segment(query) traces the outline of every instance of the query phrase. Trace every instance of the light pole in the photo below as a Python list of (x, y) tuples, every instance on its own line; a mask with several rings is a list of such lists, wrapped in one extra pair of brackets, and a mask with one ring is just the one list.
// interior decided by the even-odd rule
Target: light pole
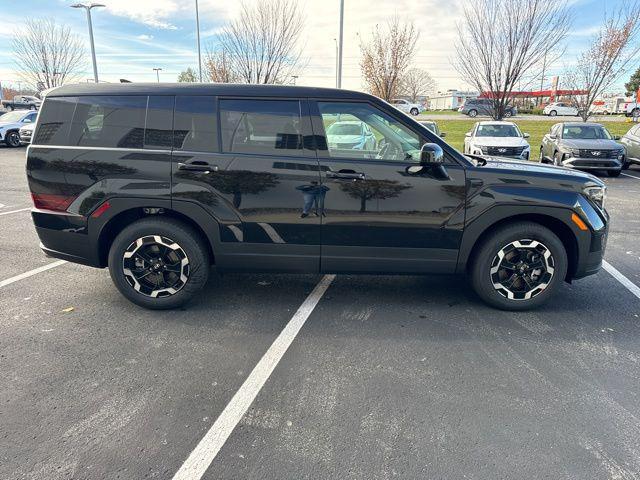
[(338, 63), (337, 74), (337, 88), (341, 88), (342, 70), (343, 43), (343, 34), (344, 12), (344, 0), (340, 0), (339, 33)]
[(335, 79), (335, 85), (337, 89), (338, 87), (338, 54), (339, 56), (338, 49), (338, 43), (336, 38), (333, 38), (335, 45), (336, 70)]
[(159, 84), (159, 71), (163, 70), (161, 69), (163, 68), (154, 68), (153, 69), (156, 73), (157, 77), (157, 81)]
[(77, 3), (70, 6), (73, 8), (81, 8), (85, 9), (87, 17), (89, 32), (90, 42), (95, 83), (98, 83), (98, 76), (96, 60), (94, 41), (93, 34), (91, 16), (91, 9), (98, 7), (105, 7), (105, 5), (96, 3), (85, 4)]
[(201, 53), (200, 31), (199, 18), (198, 0), (195, 0), (196, 19), (197, 39), (198, 58), (199, 76), (199, 80), (202, 84), (202, 76)]

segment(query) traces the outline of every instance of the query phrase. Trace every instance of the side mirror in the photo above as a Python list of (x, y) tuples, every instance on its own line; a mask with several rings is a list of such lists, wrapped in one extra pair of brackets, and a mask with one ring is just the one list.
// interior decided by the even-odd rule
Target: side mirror
[(523, 136), (523, 138), (528, 139), (526, 138), (530, 138), (530, 134), (528, 133), (524, 133)]
[(553, 140), (557, 139), (557, 135), (553, 134), (549, 134), (549, 138)]
[(465, 135), (465, 137), (471, 137), (471, 132), (467, 132)]
[(621, 136), (617, 135), (616, 135), (612, 138), (617, 141), (621, 139)]
[(23, 119), (22, 123), (32, 123), (32, 120), (30, 118), (27, 118)]
[(420, 164), (424, 166), (431, 166), (442, 165), (444, 162), (444, 153), (442, 149), (438, 144), (432, 143), (426, 143), (421, 147), (420, 158)]
[(441, 132), (440, 135), (441, 138), (445, 138), (446, 136), (446, 132)]

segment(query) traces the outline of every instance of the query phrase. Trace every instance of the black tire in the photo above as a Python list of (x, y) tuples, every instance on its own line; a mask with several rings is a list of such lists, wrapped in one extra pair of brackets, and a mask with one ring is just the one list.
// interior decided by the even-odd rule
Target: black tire
[(552, 110), (549, 112), (549, 116), (553, 116), (551, 117), (557, 116), (557, 112), (556, 110)]
[(505, 111), (505, 115), (504, 113), (505, 118), (509, 118), (513, 116), (513, 112), (510, 110)]
[(629, 161), (625, 160), (622, 167), (622, 170), (627, 170), (630, 168), (630, 164), (631, 165)]
[(8, 147), (13, 148), (19, 147), (21, 144), (19, 134), (17, 131), (11, 131), (6, 134), (5, 139), (5, 143)]
[(11, 105), (7, 105), (6, 108), (7, 112), (8, 110), (9, 112), (14, 110), (14, 107)]
[[(476, 247), (470, 270), (472, 286), (481, 299), (486, 303), (498, 309), (516, 311), (531, 309), (540, 306), (548, 300), (556, 293), (566, 276), (568, 265), (567, 253), (561, 240), (549, 229), (539, 224), (531, 222), (514, 222), (498, 228), (488, 234), (481, 244)], [(539, 242), (550, 254), (550, 258), (546, 260), (549, 265), (553, 265), (553, 271), (548, 279), (546, 286), (534, 294), (528, 299), (508, 299), (505, 292), (501, 293), (494, 285), (491, 272), (492, 266), (498, 257), (498, 253), (515, 241), (526, 242), (526, 240)]]
[(618, 177), (621, 175), (621, 171), (623, 170), (608, 170), (607, 173), (608, 176), (611, 177)]
[(473, 118), (477, 117), (478, 113), (477, 110), (473, 109), (472, 109), (468, 112), (468, 116)]
[(411, 115), (416, 116), (419, 114), (419, 110), (416, 108), (412, 108), (410, 111)]
[(34, 105), (30, 105), (29, 108), (29, 110), (34, 111), (36, 110), (36, 106)]
[[(150, 309), (172, 309), (182, 306), (194, 297), (207, 283), (210, 267), (208, 251), (200, 235), (189, 226), (175, 219), (163, 217), (150, 217), (139, 220), (128, 226), (117, 235), (110, 248), (108, 262), (111, 277), (118, 290), (130, 301), (140, 306)], [(125, 274), (124, 262), (125, 254), (137, 240), (151, 236), (159, 236), (176, 243), (186, 256), (188, 264), (187, 279), (176, 292), (160, 297), (154, 297), (147, 295), (136, 289), (132, 283), (133, 277)], [(181, 274), (185, 267), (181, 265)]]

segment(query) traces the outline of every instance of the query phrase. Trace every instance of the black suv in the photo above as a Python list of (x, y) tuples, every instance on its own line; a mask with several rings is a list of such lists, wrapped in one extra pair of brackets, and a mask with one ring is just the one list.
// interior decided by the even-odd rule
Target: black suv
[[(34, 203), (33, 218), (45, 254), (96, 267), (109, 267), (114, 284), (130, 301), (148, 308), (173, 308), (192, 298), (205, 284), (212, 264), (220, 271), (369, 273), (373, 274), (468, 273), (479, 296), (494, 307), (517, 310), (541, 305), (563, 282), (595, 273), (601, 265), (609, 218), (604, 208), (605, 186), (590, 174), (550, 166), (462, 155), (423, 126), (376, 97), (353, 91), (285, 86), (225, 85), (102, 84), (63, 86), (46, 95), (27, 158), (27, 175)], [(325, 133), (328, 126), (335, 122), (366, 123), (376, 141), (355, 143)]]

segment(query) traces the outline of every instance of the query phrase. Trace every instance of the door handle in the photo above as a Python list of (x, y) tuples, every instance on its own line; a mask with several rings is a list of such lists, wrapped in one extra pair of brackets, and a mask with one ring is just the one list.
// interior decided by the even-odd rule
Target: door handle
[(214, 171), (218, 171), (218, 165), (211, 165), (207, 163), (203, 162), (201, 163), (178, 163), (178, 170), (208, 173)]
[(340, 179), (365, 180), (365, 173), (352, 171), (353, 170), (341, 170), (337, 172), (329, 170), (325, 173), (328, 178)]

